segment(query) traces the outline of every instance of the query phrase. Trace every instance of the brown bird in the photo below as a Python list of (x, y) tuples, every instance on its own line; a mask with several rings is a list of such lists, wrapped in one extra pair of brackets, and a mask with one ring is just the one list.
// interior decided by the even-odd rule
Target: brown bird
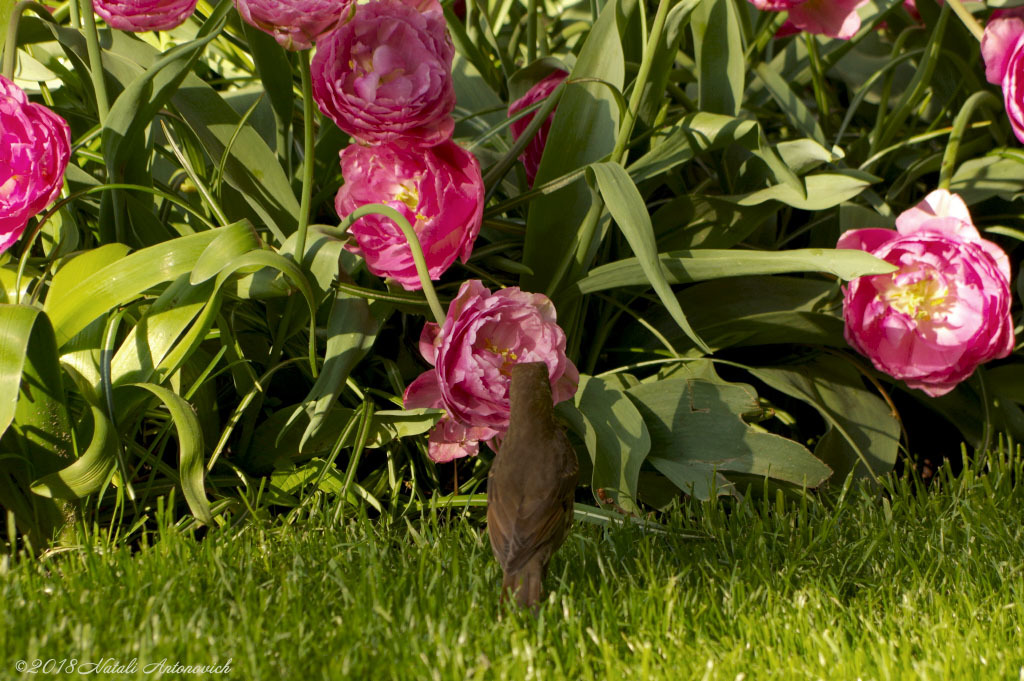
[(555, 417), (547, 366), (542, 362), (515, 364), (511, 369), (510, 402), (511, 411), (509, 428), (494, 460), (488, 476), (488, 531), (493, 552), (503, 571), (502, 600), (512, 594), (521, 607), (534, 607), (540, 602), (543, 581), (550, 558), (566, 538), (573, 516), (573, 498), (578, 478), (578, 463), (571, 444)]

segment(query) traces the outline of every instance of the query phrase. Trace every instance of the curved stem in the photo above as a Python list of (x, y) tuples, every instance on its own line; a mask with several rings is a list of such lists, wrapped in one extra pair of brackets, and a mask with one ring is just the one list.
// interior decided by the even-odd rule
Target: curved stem
[(104, 124), (109, 110), (109, 103), (105, 83), (98, 35), (93, 8), (92, 0), (81, 0), (81, 12), (88, 53), (90, 74), (95, 93), (100, 124)]
[(2, 73), (8, 79), (13, 80), (17, 57), (17, 39), (21, 16), (26, 10), (30, 9), (45, 20), (54, 21), (46, 7), (38, 2), (31, 0), (22, 0), (13, 7), (8, 19), (3, 58)]
[(960, 0), (947, 0), (947, 2), (967, 29), (973, 34), (976, 39), (980, 42), (984, 35), (984, 29), (968, 10), (964, 7)]
[(300, 60), (300, 73), (302, 82), (304, 134), (302, 188), (298, 226), (295, 248), (295, 256), (297, 263), (301, 265), (305, 251), (311, 203), (315, 156), (314, 149), (314, 114), (310, 68), (310, 59), (309, 50), (303, 50), (299, 52)]
[(361, 217), (371, 214), (378, 214), (391, 219), (397, 224), (402, 231), (410, 247), (414, 263), (422, 288), (435, 320), (439, 325), (443, 325), (446, 316), (433, 286), (418, 237), (409, 221), (400, 212), (389, 206), (382, 204), (367, 204), (357, 209), (348, 215), (340, 225), (340, 229), (345, 229)]

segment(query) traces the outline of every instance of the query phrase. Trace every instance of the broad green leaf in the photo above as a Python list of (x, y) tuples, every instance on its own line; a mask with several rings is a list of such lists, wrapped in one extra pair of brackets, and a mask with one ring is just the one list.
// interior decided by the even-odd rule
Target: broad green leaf
[[(581, 168), (610, 154), (618, 131), (619, 113), (615, 97), (604, 84), (592, 82), (570, 84), (560, 100), (534, 184), (539, 185)], [(521, 284), (525, 290), (546, 291), (565, 253), (575, 250), (578, 238), (577, 231), (592, 202), (591, 193), (582, 177), (571, 185), (538, 197), (530, 203), (522, 262), (534, 273), (521, 276)], [(625, 66), (619, 27), (617, 20), (622, 0), (609, 0), (602, 10), (583, 46), (569, 80), (599, 79), (621, 90), (624, 84)]]
[(737, 115), (742, 99), (746, 69), (742, 33), (736, 7), (732, 0), (703, 0), (693, 12), (690, 23), (693, 35), (698, 77), (698, 103), (700, 110), (720, 114)]
[(59, 267), (50, 284), (47, 294), (47, 309), (51, 308), (60, 300), (65, 300), (73, 298), (82, 281), (104, 268), (109, 266), (126, 256), (131, 250), (127, 245), (115, 243), (101, 245), (95, 248), (80, 252), (65, 260)]
[(204, 441), (201, 427), (193, 407), (182, 397), (168, 389), (151, 383), (136, 383), (131, 386), (149, 391), (165, 406), (170, 414), (177, 436), (179, 455), (178, 473), (183, 493), (191, 511), (196, 518), (208, 525), (213, 525), (213, 517), (204, 487)]
[(582, 416), (585, 430), (583, 438), (593, 462), (592, 486), (595, 490), (602, 489), (624, 510), (639, 513), (636, 503), (639, 471), (651, 445), (651, 440), (643, 419), (637, 409), (625, 394), (612, 383), (601, 377), (581, 376), (575, 402)]
[(32, 491), (44, 497), (59, 498), (73, 501), (98, 491), (105, 483), (116, 466), (117, 434), (102, 408), (89, 404), (92, 421), (92, 433), (89, 446), (81, 457), (65, 468), (43, 476), (32, 484)]
[(635, 182), (642, 182), (690, 160), (698, 154), (709, 150), (723, 148), (734, 143), (741, 143), (746, 149), (756, 148), (759, 129), (756, 121), (700, 111), (685, 116), (677, 123), (652, 139), (651, 150), (627, 167)]
[(649, 215), (641, 195), (626, 171), (616, 163), (601, 163), (590, 166), (607, 208), (629, 243), (645, 276), (663, 304), (683, 331), (700, 347), (710, 353), (710, 350), (692, 329), (668, 282), (660, 260)]
[(213, 284), (194, 286), (189, 284), (187, 275), (183, 274), (169, 286), (146, 311), (128, 333), (111, 362), (111, 382), (115, 386), (131, 383), (160, 382), (164, 376), (158, 375), (154, 380), (154, 374), (185, 331), (209, 302), (214, 292)]
[(183, 237), (142, 249), (106, 266), (79, 280), (72, 292), (60, 296), (48, 295), (44, 308), (54, 325), (58, 346), (62, 346), (88, 324), (111, 309), (132, 300), (149, 288), (172, 281), (183, 274), (190, 272), (206, 247), (226, 230), (246, 231), (250, 228), (245, 222)]
[[(863, 251), (848, 249), (799, 249), (787, 251), (767, 251), (698, 249), (659, 254), (663, 272), (669, 284), (686, 283), (741, 275), (768, 274), (809, 271), (826, 272), (846, 280), (861, 276), (890, 273), (898, 268)], [(572, 290), (581, 294), (622, 287), (648, 284), (645, 270), (637, 258), (628, 258), (594, 268), (588, 275), (573, 285)]]
[(802, 195), (788, 183), (779, 184), (747, 194), (732, 197), (739, 205), (748, 206), (774, 200), (802, 210), (815, 211), (826, 210), (851, 199), (856, 196), (873, 183), (878, 182), (879, 178), (857, 171), (849, 170), (844, 172), (822, 173), (808, 176), (803, 179), (806, 185), (806, 197)]
[(6, 434), (5, 443), (13, 442), (25, 457), (35, 475), (47, 474), (68, 464), (73, 458), (71, 428), (53, 331), (48, 319), (38, 308), (28, 306), (0, 304), (0, 437)]
[(1009, 200), (1024, 192), (1024, 155), (996, 153), (985, 157), (967, 160), (958, 166), (950, 184), (950, 191), (959, 194), (969, 206), (995, 196), (999, 196)]
[(895, 463), (899, 446), (900, 424), (888, 405), (872, 390), (865, 387), (863, 377), (852, 364), (834, 356), (819, 356), (810, 361), (796, 366), (760, 368), (750, 369), (751, 373), (772, 387), (813, 406), (828, 423), (828, 430), (815, 449), (815, 453), (836, 472), (836, 480), (841, 483), (852, 470), (857, 478), (873, 479), (890, 471)]
[(800, 444), (777, 435), (749, 428), (742, 416), (762, 413), (756, 393), (747, 385), (720, 383), (697, 379), (669, 379), (635, 386), (626, 391), (643, 417), (651, 436), (651, 452), (647, 460), (683, 491), (699, 499), (708, 499), (714, 494), (731, 494), (735, 491), (722, 472), (733, 472), (766, 477), (806, 487), (817, 487), (829, 477), (831, 470)]
[[(701, 283), (687, 288), (679, 294), (680, 303), (689, 311), (689, 318), (694, 327), (715, 351), (729, 347), (781, 344), (816, 344), (845, 348), (838, 287), (835, 282), (782, 276), (753, 276), (728, 278)], [(678, 330), (669, 316), (659, 309), (646, 318), (681, 353), (691, 355), (698, 352)], [(652, 337), (649, 331), (632, 324), (622, 337), (622, 343), (629, 347), (661, 347), (661, 342)]]
[(260, 80), (267, 95), (278, 122), (290, 122), (294, 111), (295, 101), (293, 72), (288, 53), (273, 37), (243, 21), (241, 27), (257, 70)]

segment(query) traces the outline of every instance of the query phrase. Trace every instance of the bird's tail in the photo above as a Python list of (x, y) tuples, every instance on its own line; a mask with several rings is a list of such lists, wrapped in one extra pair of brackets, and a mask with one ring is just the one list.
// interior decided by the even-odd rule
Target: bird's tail
[(508, 598), (514, 598), (519, 606), (525, 608), (534, 608), (539, 604), (542, 594), (542, 583), (544, 575), (544, 567), (538, 559), (529, 562), (518, 572), (504, 574), (502, 586), (502, 601)]

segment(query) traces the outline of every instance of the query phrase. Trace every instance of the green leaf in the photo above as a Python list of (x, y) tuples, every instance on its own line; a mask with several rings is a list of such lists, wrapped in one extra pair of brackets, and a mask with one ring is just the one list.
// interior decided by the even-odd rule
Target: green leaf
[(102, 130), (102, 147), (108, 170), (118, 181), (124, 179), (123, 173), (129, 157), (138, 154), (140, 149), (145, 149), (144, 132), (151, 124), (155, 116), (168, 102), (192, 67), (207, 44), (219, 35), (227, 7), (223, 7), (209, 20), (211, 30), (205, 35), (170, 49), (123, 90), (111, 107)]
[(636, 501), (640, 468), (650, 449), (651, 441), (644, 421), (636, 407), (614, 383), (600, 377), (581, 376), (575, 402), (582, 417), (583, 432), (582, 437), (593, 462), (592, 486), (595, 491), (602, 489), (625, 511), (640, 513)]
[(1007, 200), (1011, 200), (1024, 191), (1024, 155), (997, 152), (982, 158), (970, 159), (959, 165), (951, 181), (949, 190), (960, 195), (969, 206), (995, 196), (999, 196)]
[(741, 417), (747, 414), (761, 414), (756, 394), (750, 386), (695, 379), (669, 379), (636, 386), (625, 391), (638, 408), (650, 432), (651, 452), (647, 460), (683, 491), (704, 501), (713, 495), (735, 494), (733, 486), (721, 472), (733, 472), (766, 477), (808, 487), (817, 487), (829, 477), (831, 470), (800, 444), (777, 435), (750, 428)]
[(892, 470), (899, 449), (900, 425), (888, 405), (875, 392), (865, 388), (863, 376), (851, 363), (834, 356), (819, 356), (799, 366), (752, 368), (750, 372), (773, 388), (807, 403), (816, 409), (828, 423), (828, 430), (814, 452), (836, 471), (836, 479), (841, 483), (852, 470), (857, 478), (873, 479)]
[(793, 91), (788, 82), (767, 63), (761, 62), (755, 67), (755, 71), (792, 124), (805, 135), (821, 145), (826, 145), (824, 134), (817, 120), (806, 106), (801, 98)]
[(296, 409), (306, 409), (310, 414), (310, 421), (303, 434), (299, 446), (300, 451), (316, 433), (343, 389), (350, 372), (366, 354), (376, 339), (380, 323), (372, 314), (369, 305), (363, 299), (338, 291), (333, 304), (327, 326), (327, 337), (325, 357), (321, 372), (305, 401)]
[[(599, 160), (611, 153), (618, 130), (619, 114), (616, 98), (605, 85), (593, 81), (568, 85), (559, 103), (534, 185), (538, 186)], [(592, 201), (591, 192), (582, 178), (552, 193), (539, 196), (530, 203), (522, 262), (534, 274), (524, 274), (519, 281), (525, 290), (546, 291), (564, 254), (575, 249), (578, 237), (577, 230)], [(600, 79), (621, 90), (625, 76), (625, 65), (619, 26), (617, 21), (621, 0), (609, 0), (602, 10), (582, 48), (569, 80)]]
[(287, 51), (277, 43), (275, 39), (265, 32), (242, 20), (241, 27), (257, 70), (260, 80), (267, 95), (276, 118), (280, 122), (290, 122), (294, 112), (295, 102), (293, 69)]
[[(680, 303), (689, 311), (689, 318), (694, 327), (715, 351), (730, 347), (778, 344), (815, 344), (846, 348), (837, 283), (814, 279), (779, 276), (752, 276), (728, 278), (701, 283), (687, 288), (679, 294)], [(659, 309), (646, 318), (678, 351), (688, 355), (698, 352), (678, 330), (668, 315)], [(661, 342), (652, 338), (650, 332), (633, 324), (621, 339), (626, 347), (661, 347)]]
[(703, 0), (693, 12), (690, 23), (693, 35), (698, 77), (699, 108), (704, 111), (735, 116), (739, 111), (743, 93), (746, 68), (744, 57), (744, 48), (739, 18), (734, 2), (730, 0)]
[(710, 350), (692, 329), (667, 280), (658, 254), (651, 221), (642, 197), (626, 171), (616, 163), (600, 163), (590, 166), (607, 207), (637, 257), (637, 262), (661, 301), (683, 331), (702, 349)]
[(182, 397), (168, 389), (151, 383), (136, 383), (131, 386), (149, 391), (167, 408), (176, 430), (179, 450), (179, 460), (178, 471), (181, 487), (187, 503), (194, 516), (207, 525), (213, 525), (213, 517), (204, 488), (204, 440), (199, 420), (192, 406)]
[(44, 497), (59, 498), (73, 501), (99, 490), (109, 478), (116, 465), (116, 450), (118, 446), (116, 432), (103, 410), (95, 405), (89, 404), (92, 421), (92, 432), (90, 444), (82, 456), (67, 467), (41, 477), (32, 484), (32, 491)]
[(834, 207), (855, 197), (872, 184), (877, 182), (881, 179), (860, 171), (848, 170), (843, 172), (823, 173), (808, 176), (803, 179), (806, 185), (806, 197), (788, 183), (779, 184), (747, 194), (731, 197), (738, 205), (749, 206), (774, 200), (802, 210), (819, 211)]
[(681, 0), (670, 9), (666, 18), (664, 28), (662, 32), (652, 60), (649, 79), (645, 85), (637, 116), (651, 128), (658, 112), (666, 102), (665, 91), (680, 45), (685, 35), (684, 28), (690, 19), (691, 13), (702, 0)]
[(53, 331), (48, 319), (37, 307), (2, 304), (0, 308), (0, 437), (6, 435), (6, 442), (14, 440), (36, 475), (47, 474), (68, 464), (73, 458), (71, 429)]
[[(782, 251), (761, 251), (718, 249), (700, 249), (659, 254), (662, 270), (669, 285), (743, 275), (812, 271), (830, 273), (847, 280), (862, 276), (894, 272), (896, 267), (865, 252), (851, 249), (815, 249)], [(571, 290), (583, 294), (626, 286), (645, 285), (648, 281), (645, 269), (637, 258), (627, 258), (592, 269), (588, 275), (574, 284)]]
[[(149, 288), (175, 280), (183, 274), (190, 272), (206, 247), (227, 230), (248, 231), (248, 223), (241, 222), (230, 226), (182, 237), (140, 250), (95, 271), (79, 280), (72, 290), (65, 295), (48, 295), (44, 308), (52, 321), (59, 348), (91, 322), (111, 309), (134, 299)], [(76, 263), (77, 258), (68, 265)]]
[(161, 382), (167, 371), (157, 373), (157, 370), (177, 343), (182, 335), (209, 302), (215, 289), (212, 284), (193, 286), (188, 283), (188, 274), (182, 274), (147, 309), (128, 333), (111, 361), (111, 381), (114, 387), (130, 383)]

